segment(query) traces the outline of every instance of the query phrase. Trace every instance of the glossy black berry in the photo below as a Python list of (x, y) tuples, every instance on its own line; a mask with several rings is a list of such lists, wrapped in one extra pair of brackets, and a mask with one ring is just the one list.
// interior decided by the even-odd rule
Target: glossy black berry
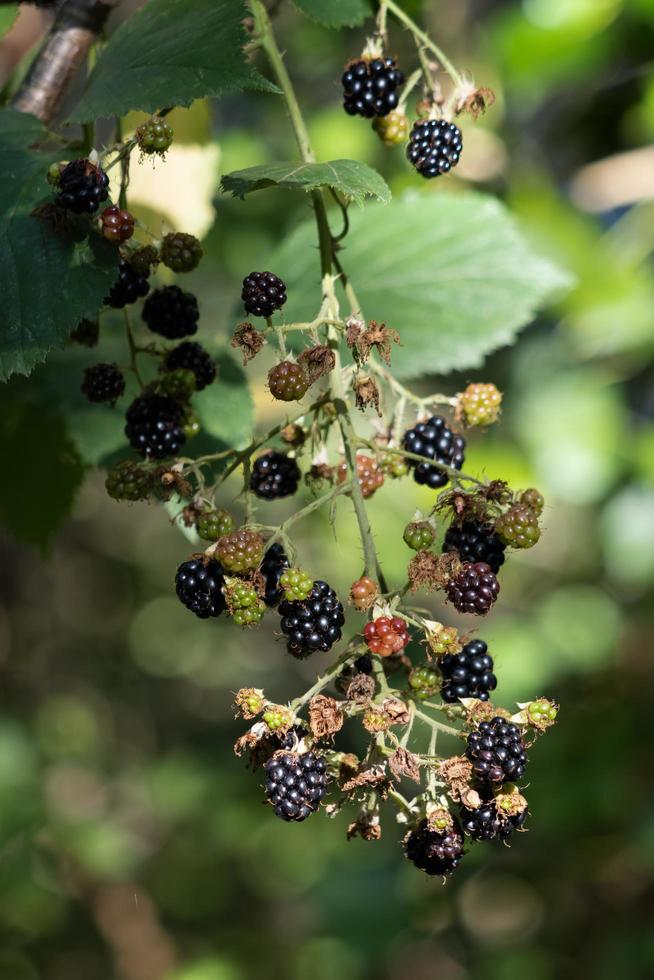
[(118, 279), (111, 289), (104, 301), (106, 305), (119, 309), (134, 303), (140, 298), (146, 296), (150, 288), (148, 280), (145, 276), (139, 274), (129, 262), (121, 259), (119, 263), (119, 272)]
[(285, 284), (281, 279), (271, 272), (265, 271), (263, 272), (252, 272), (243, 280), (241, 297), (244, 303), (246, 312), (250, 315), (269, 318), (285, 304), (287, 298)]
[(160, 459), (176, 455), (186, 440), (183, 429), (184, 419), (183, 409), (176, 400), (166, 395), (147, 393), (136, 398), (127, 410), (125, 433), (132, 447), (143, 456)]
[(256, 496), (268, 500), (272, 500), (290, 496), (296, 492), (301, 474), (296, 460), (284, 453), (273, 451), (258, 457), (253, 466), (250, 481), (250, 488)]
[(179, 565), (175, 578), (175, 584), (177, 596), (184, 605), (197, 616), (202, 619), (219, 616), (226, 608), (226, 604), (222, 591), (224, 583), (224, 573), (221, 565), (214, 558), (206, 562), (199, 558), (193, 558)]
[(463, 837), (456, 823), (451, 829), (441, 832), (431, 829), (426, 819), (410, 832), (405, 842), (405, 850), (407, 858), (420, 870), (434, 876), (444, 876), (452, 872), (458, 865), (463, 854)]
[(489, 697), (489, 692), (495, 690), (497, 682), (493, 669), (493, 661), (488, 652), (487, 644), (482, 639), (473, 639), (465, 645), (459, 653), (443, 655), (438, 664), (442, 675), (441, 697), (445, 702), (453, 703), (462, 698), (476, 698), (486, 702)]
[(432, 178), (448, 172), (458, 163), (462, 150), (462, 134), (456, 125), (442, 120), (425, 120), (416, 122), (412, 128), (407, 147), (407, 158), (424, 178)]
[(469, 809), (461, 806), (460, 813), (461, 826), (465, 834), (478, 841), (500, 840), (505, 841), (509, 839), (516, 830), (521, 829), (527, 819), (527, 808), (516, 814), (507, 815), (499, 812), (495, 801), (491, 794), (485, 794), (491, 796), (490, 800), (485, 798), (477, 809)]
[(497, 573), (504, 562), (506, 546), (495, 532), (491, 525), (472, 520), (460, 523), (456, 522), (451, 525), (446, 532), (442, 548), (443, 552), (457, 552), (462, 562), (483, 562), (489, 565), (493, 572)]
[(459, 612), (480, 615), (485, 615), (496, 600), (500, 591), (499, 583), (490, 566), (484, 563), (467, 563), (462, 566), (461, 571), (448, 582), (445, 589), (448, 598)]
[(310, 751), (299, 753), (282, 751), (276, 753), (263, 765), (266, 772), (265, 790), (266, 797), (272, 805), (276, 815), (287, 822), (304, 820), (318, 809), (326, 791), (327, 781), (325, 760)]
[(283, 590), (278, 583), (282, 573), (291, 565), (281, 544), (275, 542), (266, 551), (259, 569), (265, 580), (265, 589), (264, 600), (267, 606), (274, 607), (280, 602), (283, 596)]
[(394, 59), (386, 56), (370, 59), (362, 59), (349, 64), (342, 75), (344, 109), (350, 115), (358, 115), (368, 118), (385, 116), (397, 107), (399, 100), (398, 90), (404, 82), (404, 75), (397, 67)]
[(328, 651), (341, 637), (341, 628), (344, 622), (344, 612), (343, 607), (336, 594), (325, 581), (315, 581), (309, 599), (301, 602), (282, 600), (279, 605), (282, 632), (288, 637), (288, 651), (298, 659), (302, 659), (317, 651)]
[(107, 200), (108, 196), (109, 177), (101, 168), (93, 164), (87, 159), (78, 159), (67, 164), (60, 173), (58, 184), (59, 193), (56, 198), (56, 204), (76, 214), (92, 214), (96, 213), (101, 202)]
[(114, 403), (123, 393), (125, 389), (125, 379), (118, 365), (114, 363), (100, 363), (86, 368), (81, 388), (82, 392), (91, 403)]
[(155, 290), (148, 298), (143, 308), (142, 317), (151, 331), (172, 340), (196, 333), (199, 316), (197, 300), (193, 294), (184, 291), (176, 285), (172, 285)]
[(196, 390), (200, 391), (212, 383), (216, 376), (216, 365), (210, 355), (200, 343), (189, 341), (185, 341), (168, 352), (163, 360), (163, 367), (165, 371), (172, 371), (183, 369), (192, 371), (196, 380)]
[(499, 716), (496, 716), (489, 721), (479, 723), (478, 728), (468, 735), (466, 754), (473, 766), (475, 775), (481, 782), (495, 784), (507, 781), (515, 782), (524, 775), (527, 762), (526, 748), (518, 726)]
[[(464, 461), (465, 439), (448, 428), (444, 417), (434, 416), (421, 423), (406, 432), (403, 438), (403, 448), (410, 452), (460, 470)], [(444, 486), (449, 480), (448, 474), (441, 469), (424, 462), (407, 459), (407, 464), (412, 468), (415, 482), (436, 489)]]

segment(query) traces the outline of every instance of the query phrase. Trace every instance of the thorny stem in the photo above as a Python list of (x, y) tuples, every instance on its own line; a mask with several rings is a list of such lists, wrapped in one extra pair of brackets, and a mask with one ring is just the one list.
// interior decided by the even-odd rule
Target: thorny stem
[(318, 677), (314, 685), (300, 696), (290, 703), (290, 707), (293, 712), (297, 714), (312, 698), (326, 687), (339, 674), (341, 670), (347, 663), (358, 655), (358, 647), (362, 644), (352, 647), (352, 642), (341, 656), (326, 670), (324, 674)]
[[(416, 706), (415, 711), (416, 717), (431, 727), (433, 731), (442, 731), (447, 734), (457, 736), (461, 735), (460, 734), (459, 730), (451, 726), (446, 725), (433, 719), (429, 715), (419, 710)], [(432, 756), (434, 753), (430, 751)]]
[(431, 39), (394, 0), (384, 0), (385, 5), (392, 14), (402, 23), (407, 27), (418, 43), (418, 41), (435, 55), (456, 86), (460, 86), (462, 82), (461, 76), (457, 70), (441, 49)]
[(351, 486), (349, 481), (334, 488), (322, 495), (291, 515), (282, 523), (266, 544), (269, 546), (285, 535), (289, 528), (294, 524), (319, 509), (325, 504), (330, 502), (340, 495), (346, 493), (350, 490)]
[(387, 791), (389, 797), (395, 801), (408, 815), (413, 816), (414, 814), (414, 808), (399, 791), (391, 787)]

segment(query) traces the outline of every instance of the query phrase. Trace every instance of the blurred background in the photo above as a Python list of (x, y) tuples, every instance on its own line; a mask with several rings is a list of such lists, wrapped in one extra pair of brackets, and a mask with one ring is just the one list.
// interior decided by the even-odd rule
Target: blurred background
[[(512, 557), (503, 573), (502, 600), (479, 630), (495, 659), (500, 682), (496, 702), (507, 707), (543, 693), (562, 703), (559, 723), (531, 753), (528, 831), (511, 846), (476, 845), (447, 884), (428, 879), (403, 860), (391, 810), (380, 843), (344, 840), (348, 814), (286, 826), (261, 805), (260, 779), (231, 753), (243, 725), (231, 719), (231, 692), (242, 686), (263, 686), (270, 697), (285, 700), (306, 688), (317, 665), (292, 662), (266, 632), (195, 620), (175, 598), (171, 579), (191, 547), (160, 505), (118, 505), (105, 496), (102, 475), (89, 469), (69, 519), (62, 515), (73, 492), (52, 462), (39, 456), (45, 436), (27, 419), (33, 442), (16, 444), (5, 426), (0, 509), (10, 525), (0, 540), (0, 980), (443, 980), (549, 980), (554, 977), (643, 978), (654, 976), (654, 809), (650, 785), (654, 544), (654, 0), (464, 0), (449, 4), (407, 2), (454, 61), (497, 94), (496, 104), (479, 122), (464, 122), (464, 155), (455, 177), (420, 184), (399, 150), (387, 151), (364, 121), (341, 111), (339, 79), (343, 62), (360, 52), (365, 31), (327, 31), (280, 4), (277, 28), (306, 110), (319, 158), (357, 157), (382, 171), (396, 195), (409, 188), (426, 195), (477, 188), (506, 200), (529, 238), (576, 279), (571, 292), (477, 371), (421, 381), (419, 390), (457, 392), (470, 380), (492, 380), (506, 393), (502, 422), (487, 434), (471, 436), (466, 469), (546, 493), (545, 533), (535, 550)], [(295, 154), (282, 106), (271, 96), (249, 95), (173, 113), (177, 141), (165, 165), (134, 167), (130, 201), (156, 227), (162, 210), (168, 226), (204, 236), (205, 261), (184, 283), (201, 297), (205, 337), (219, 350), (231, 334), (242, 271), (267, 266), (274, 246), (309, 213), (306, 199), (279, 191), (251, 195), (245, 203), (216, 196), (218, 174)], [(297, 527), (301, 563), (343, 592), (360, 570), (348, 505), (342, 501), (336, 540), (324, 514)], [(379, 549), (391, 578), (401, 581), (409, 554), (400, 535), (415, 506), (429, 508), (429, 498), (411, 481), (386, 486), (370, 503)], [(266, 352), (248, 369), (258, 426), (267, 429), (279, 416), (263, 386), (272, 355)], [(79, 402), (73, 436), (103, 460), (121, 447), (110, 424), (102, 446), (87, 431)], [(69, 374), (73, 401), (82, 368), (95, 354), (71, 348), (53, 362)], [(39, 513), (61, 508), (60, 528), (40, 548)], [(393, 25), (390, 46), (402, 63), (414, 63), (410, 39)], [(278, 524), (293, 506), (277, 502), (265, 514)], [(14, 382), (2, 396), (5, 415), (23, 382)]]

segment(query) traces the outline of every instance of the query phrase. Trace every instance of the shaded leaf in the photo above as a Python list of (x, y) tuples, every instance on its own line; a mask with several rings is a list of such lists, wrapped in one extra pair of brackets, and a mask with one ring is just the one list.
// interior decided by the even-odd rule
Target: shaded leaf
[(339, 192), (346, 198), (362, 206), (366, 197), (372, 197), (386, 204), (391, 200), (391, 192), (381, 175), (366, 164), (353, 160), (341, 159), (323, 163), (304, 164), (296, 162), (267, 164), (233, 172), (224, 176), (221, 182), (222, 189), (240, 198), (253, 191), (273, 186), (277, 186), (288, 189), (299, 188), (307, 192), (320, 187), (329, 187)]
[(238, 447), (247, 442), (251, 435), (253, 423), (253, 405), (244, 370), (229, 353), (222, 351), (215, 355), (218, 368), (218, 375), (216, 381), (193, 398), (193, 406), (204, 430), (211, 435), (219, 439), (228, 447)]
[(296, 7), (312, 19), (330, 27), (338, 28), (347, 26), (351, 27), (359, 25), (372, 13), (370, 3), (366, 0), (293, 0)]

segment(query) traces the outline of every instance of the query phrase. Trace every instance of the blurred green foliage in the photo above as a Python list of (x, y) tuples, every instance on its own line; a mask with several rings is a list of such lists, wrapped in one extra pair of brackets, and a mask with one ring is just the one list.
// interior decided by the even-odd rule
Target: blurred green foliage
[[(406, 980), (522, 980), (646, 978), (654, 973), (654, 811), (650, 793), (654, 552), (654, 283), (652, 217), (644, 174), (637, 181), (620, 156), (646, 147), (654, 132), (654, 6), (650, 0), (468, 0), (456, 4), (416, 3), (411, 3), (455, 61), (496, 90), (497, 104), (477, 123), (465, 123), (466, 168), (445, 186), (417, 185), (401, 154), (386, 151), (363, 120), (347, 118), (338, 107), (340, 65), (360, 50), (364, 30), (330, 32), (281, 5), (279, 26), (320, 158), (358, 158), (380, 170), (396, 195), (407, 187), (426, 194), (457, 193), (465, 186), (493, 191), (506, 200), (535, 244), (575, 277), (576, 285), (553, 312), (470, 375), (424, 379), (422, 389), (456, 391), (468, 380), (493, 380), (505, 391), (505, 412), (496, 430), (471, 440), (468, 468), (524, 487), (536, 483), (547, 496), (546, 532), (534, 552), (512, 558), (503, 574), (502, 600), (481, 631), (497, 661), (500, 704), (544, 693), (562, 702), (559, 725), (532, 751), (529, 830), (509, 848), (474, 848), (448, 886), (424, 879), (403, 861), (390, 813), (381, 843), (345, 842), (345, 816), (285, 826), (262, 807), (259, 780), (231, 755), (241, 725), (230, 720), (231, 692), (241, 686), (263, 686), (270, 697), (286, 699), (305, 687), (317, 664), (293, 663), (267, 639), (190, 617), (171, 593), (173, 570), (190, 548), (159, 506), (119, 506), (106, 499), (99, 477), (90, 474), (78, 497), (73, 518), (56, 536), (48, 559), (10, 534), (36, 528), (43, 508), (58, 508), (69, 489), (55, 458), (67, 451), (69, 468), (81, 465), (54, 429), (47, 437), (3, 402), (0, 508), (10, 524), (1, 564), (0, 663), (2, 677), (0, 740), (0, 980)], [(244, 202), (218, 197), (202, 266), (186, 280), (203, 298), (203, 317), (217, 348), (225, 347), (242, 270), (267, 266), (272, 249), (307, 216), (307, 200), (284, 191), (254, 193)], [(176, 113), (186, 143), (217, 143), (222, 173), (294, 154), (282, 106), (263, 93)], [(302, 561), (342, 590), (360, 570), (347, 501), (340, 501), (337, 540), (323, 515), (300, 526), (297, 541)], [(399, 494), (389, 485), (370, 502), (379, 547), (391, 576), (401, 577), (408, 555), (400, 534), (415, 506), (428, 506), (429, 495), (409, 483)], [(277, 418), (263, 390), (270, 355), (262, 355), (248, 371), (262, 425)], [(121, 445), (109, 421), (101, 450), (89, 435), (89, 459), (98, 460)], [(206, 409), (218, 428), (238, 413), (227, 400)], [(94, 355), (77, 352), (65, 385), (74, 398), (75, 378)], [(401, 61), (410, 59), (409, 38), (394, 28), (391, 42)], [(598, 190), (586, 165), (602, 159), (608, 168)], [(20, 426), (33, 426), (29, 444), (15, 444)], [(272, 520), (282, 520), (288, 505), (271, 504)], [(54, 359), (64, 373), (72, 350)]]

